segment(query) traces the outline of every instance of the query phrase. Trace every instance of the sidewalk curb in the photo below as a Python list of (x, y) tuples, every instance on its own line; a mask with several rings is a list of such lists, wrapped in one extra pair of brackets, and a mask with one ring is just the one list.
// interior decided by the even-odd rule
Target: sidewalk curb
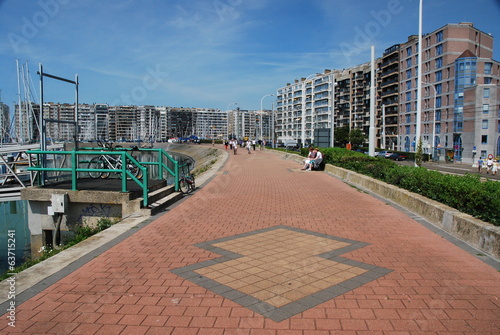
[[(355, 172), (328, 164), (326, 164), (325, 171), (331, 175), (340, 179), (347, 183), (373, 193), (398, 205), (420, 216), (432, 224), (455, 237), (477, 249), (487, 254), (496, 260), (500, 260), (500, 228), (491, 224), (475, 218), (468, 214), (463, 213), (455, 209), (425, 197)], [(275, 151), (275, 153), (287, 159), (302, 163), (304, 158), (298, 154)]]

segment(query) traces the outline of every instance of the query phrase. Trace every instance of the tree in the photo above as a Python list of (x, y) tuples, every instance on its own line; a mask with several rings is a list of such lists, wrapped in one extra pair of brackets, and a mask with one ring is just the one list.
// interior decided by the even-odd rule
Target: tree
[(348, 142), (349, 144), (349, 130), (348, 126), (342, 126), (344, 127), (336, 128), (334, 134), (334, 138), (336, 146), (343, 147), (345, 147)]
[(420, 137), (417, 145), (417, 149), (415, 155), (415, 161), (417, 166), (420, 167), (421, 167), (423, 158), (422, 141), (422, 138)]
[(360, 129), (353, 129), (349, 134), (350, 141), (353, 147), (358, 147), (362, 145), (362, 144), (366, 142), (366, 137)]

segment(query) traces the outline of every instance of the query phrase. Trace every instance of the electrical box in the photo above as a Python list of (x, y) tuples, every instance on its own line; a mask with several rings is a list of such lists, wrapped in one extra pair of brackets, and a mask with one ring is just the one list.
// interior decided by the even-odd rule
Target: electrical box
[(65, 213), (68, 200), (67, 194), (52, 194), (51, 198), (51, 202), (52, 212), (55, 213)]

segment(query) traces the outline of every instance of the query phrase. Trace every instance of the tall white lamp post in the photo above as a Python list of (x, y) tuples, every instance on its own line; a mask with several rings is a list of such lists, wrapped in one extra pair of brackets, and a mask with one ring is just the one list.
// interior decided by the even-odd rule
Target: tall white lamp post
[(432, 88), (434, 91), (434, 97), (433, 116), (433, 128), (431, 150), (432, 156), (434, 161), (435, 155), (435, 147), (436, 127), (436, 116), (437, 96), (437, 91), (435, 87), (431, 84), (426, 82), (422, 82), (422, 84), (424, 84), (427, 86), (432, 87)]
[[(420, 142), (421, 132), (421, 114), (422, 80), (421, 82), (422, 74), (422, 30), (422, 7), (424, 1), (420, 0), (419, 5), (419, 25), (418, 48), (418, 63), (417, 76), (418, 80), (417, 85), (417, 102), (416, 121), (416, 125), (415, 148), (415, 154), (417, 151), (417, 149)], [(416, 158), (415, 160), (415, 167), (418, 166)]]
[(334, 116), (335, 110), (335, 88), (336, 84), (335, 81), (334, 74), (332, 71), (331, 76), (331, 102), (332, 100), (331, 107), (331, 144), (330, 142), (332, 149), (334, 146), (334, 140), (335, 114)]
[(264, 95), (261, 99), (261, 108), (260, 125), (260, 139), (262, 142), (263, 138), (263, 102), (264, 98), (270, 96), (274, 96), (274, 94), (270, 94), (268, 95)]
[[(237, 121), (237, 115), (235, 115), (234, 120), (234, 124), (233, 131), (236, 133)], [(238, 105), (235, 101), (235, 103), (229, 103), (227, 107), (227, 112), (229, 112), (229, 107), (234, 104), (235, 105), (237, 106)], [(227, 113), (227, 128), (229, 131), (229, 116)], [(237, 134), (232, 134), (232, 135), (236, 135)]]

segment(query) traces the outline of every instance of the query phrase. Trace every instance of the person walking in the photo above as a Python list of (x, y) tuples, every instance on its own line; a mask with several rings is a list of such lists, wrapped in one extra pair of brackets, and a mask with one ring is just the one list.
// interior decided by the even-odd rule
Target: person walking
[(484, 163), (482, 157), (480, 157), (478, 161), (478, 173), (481, 173), (483, 164)]
[(251, 155), (251, 151), (252, 143), (249, 139), (246, 143), (246, 147), (249, 155), (250, 153)]
[(492, 157), (488, 157), (486, 164), (487, 166), (487, 175), (490, 172), (493, 166), (493, 161)]

